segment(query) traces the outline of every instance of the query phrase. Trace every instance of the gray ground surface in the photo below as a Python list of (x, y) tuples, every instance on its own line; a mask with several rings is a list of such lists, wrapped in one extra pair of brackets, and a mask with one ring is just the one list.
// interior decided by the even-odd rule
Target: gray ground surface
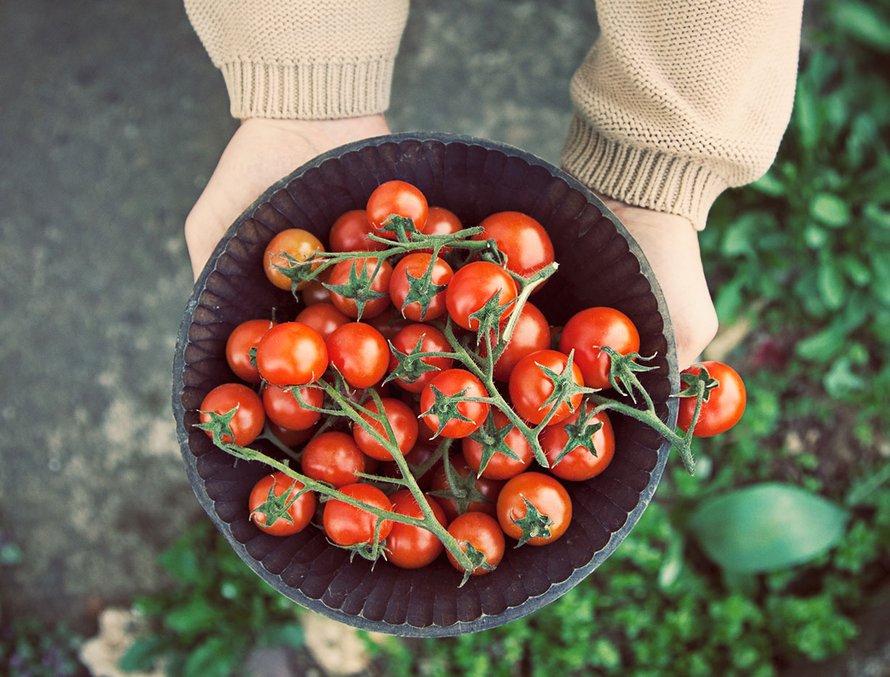
[[(180, 227), (234, 128), (221, 77), (208, 61), (177, 0), (99, 0), (92, 2), (32, 0), (0, 3), (0, 362), (0, 536), (21, 546), (23, 561), (0, 571), (1, 623), (23, 613), (83, 623), (103, 603), (122, 602), (161, 583), (154, 556), (189, 523), (203, 518), (185, 478), (170, 413), (171, 361), (178, 324), (192, 282)], [(433, 129), (483, 136), (516, 145), (556, 162), (571, 111), (566, 82), (596, 33), (592, 3), (474, 0), (444, 3), (415, 0), (397, 65), (390, 122), (394, 130)]]

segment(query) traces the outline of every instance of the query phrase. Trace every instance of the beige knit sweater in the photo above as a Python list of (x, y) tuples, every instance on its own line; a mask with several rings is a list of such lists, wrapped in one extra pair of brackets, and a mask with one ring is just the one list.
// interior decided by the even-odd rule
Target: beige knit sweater
[[(598, 0), (596, 10), (602, 33), (570, 82), (575, 112), (561, 159), (564, 167), (595, 191), (633, 205), (685, 216), (698, 228), (704, 227), (710, 205), (724, 189), (754, 181), (770, 167), (790, 115), (795, 81), (803, 0)], [(329, 119), (380, 113), (388, 108), (393, 66), (408, 11), (408, 0), (185, 0), (186, 10), (213, 62), (223, 73), (234, 117)]]

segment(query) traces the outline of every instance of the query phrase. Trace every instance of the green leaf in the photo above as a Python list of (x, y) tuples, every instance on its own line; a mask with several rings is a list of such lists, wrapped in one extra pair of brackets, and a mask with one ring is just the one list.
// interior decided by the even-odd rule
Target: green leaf
[(243, 654), (243, 642), (233, 641), (231, 637), (212, 637), (199, 646), (191, 653), (186, 661), (183, 673), (184, 677), (227, 677), (235, 672), (241, 661)]
[(730, 280), (721, 286), (717, 292), (715, 302), (715, 306), (720, 322), (730, 324), (737, 318), (743, 302), (742, 293), (742, 289), (746, 281), (741, 275)]
[(866, 386), (865, 380), (853, 371), (853, 365), (848, 357), (844, 356), (833, 363), (823, 379), (823, 384), (829, 396), (836, 399), (844, 399), (864, 390)]
[(125, 672), (148, 672), (152, 670), (159, 655), (165, 647), (166, 641), (160, 636), (151, 635), (138, 638), (129, 646), (119, 660), (118, 667)]
[(845, 278), (839, 269), (831, 259), (826, 258), (822, 265), (818, 268), (817, 284), (820, 295), (826, 306), (831, 310), (838, 310), (843, 304), (847, 294), (847, 286)]
[(784, 195), (786, 191), (786, 187), (782, 180), (773, 173), (769, 172), (756, 181), (751, 186), (752, 188), (771, 197), (779, 197)]
[(214, 629), (218, 619), (217, 609), (201, 598), (194, 598), (185, 605), (174, 609), (165, 617), (165, 625), (170, 629), (180, 634), (192, 636), (205, 630)]
[(833, 325), (826, 329), (812, 335), (798, 342), (796, 346), (796, 353), (804, 359), (820, 363), (826, 363), (833, 359), (843, 348), (846, 343), (846, 334)]
[(303, 646), (304, 642), (304, 635), (302, 625), (298, 622), (277, 624), (260, 634), (260, 641), (264, 646), (275, 647), (287, 646), (297, 648)]
[(872, 278), (872, 274), (870, 268), (862, 261), (852, 255), (848, 255), (841, 258), (841, 264), (847, 277), (857, 286), (863, 286), (868, 284)]
[(843, 32), (858, 41), (883, 52), (890, 52), (890, 24), (874, 7), (867, 3), (854, 0), (848, 0), (844, 2), (832, 3), (830, 7), (834, 25)]
[(795, 127), (798, 132), (801, 146), (807, 150), (814, 149), (819, 141), (821, 131), (820, 116), (817, 106), (817, 99), (812, 87), (808, 80), (802, 77), (798, 82), (795, 99), (793, 116), (796, 123)]
[(823, 224), (832, 227), (842, 227), (849, 223), (851, 216), (849, 208), (845, 201), (836, 195), (829, 193), (819, 193), (813, 199), (810, 205), (810, 211), (815, 220)]
[(748, 487), (706, 500), (697, 507), (689, 520), (689, 528), (707, 555), (723, 568), (732, 571), (753, 573), (789, 567), (810, 561), (837, 544), (843, 535), (848, 514), (836, 505), (817, 495), (790, 484), (765, 483)]

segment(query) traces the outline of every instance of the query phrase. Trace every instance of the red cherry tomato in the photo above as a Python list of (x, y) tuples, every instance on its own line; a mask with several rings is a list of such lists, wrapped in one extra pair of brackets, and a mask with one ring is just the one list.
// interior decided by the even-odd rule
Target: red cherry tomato
[(479, 224), (485, 230), (472, 238), (476, 240), (493, 239), (501, 252), (507, 256), (506, 269), (524, 277), (528, 277), (555, 260), (553, 244), (545, 229), (537, 220), (523, 213), (514, 211), (505, 211), (490, 215)]
[[(427, 235), (451, 235), (463, 229), (463, 225), (457, 215), (445, 208), (430, 205), (424, 233)], [(449, 247), (444, 247), (439, 250), (441, 255), (447, 253), (452, 249)]]
[(326, 340), (335, 329), (351, 321), (351, 319), (339, 311), (330, 303), (326, 303), (322, 302), (307, 306), (296, 316), (295, 320), (313, 328)]
[[(395, 441), (402, 454), (406, 455), (412, 451), (416, 442), (418, 433), (418, 424), (414, 411), (406, 404), (400, 400), (392, 398), (382, 398), (381, 402), (387, 419), (395, 437)], [(359, 425), (353, 425), (353, 436), (359, 448), (370, 457), (382, 461), (392, 461), (392, 456), (387, 448), (378, 441), (367, 431)], [(376, 432), (384, 438), (388, 437), (385, 427), (365, 413), (360, 416)], [(377, 414), (379, 410), (375, 402), (369, 402), (364, 405), (370, 413)]]
[[(308, 231), (302, 229), (292, 228), (280, 232), (274, 236), (265, 249), (263, 259), (264, 272), (271, 283), (278, 288), (289, 291), (292, 287), (292, 280), (278, 268), (289, 268), (293, 265), (288, 256), (298, 261), (306, 261), (318, 252), (325, 251), (322, 243), (317, 237)], [(306, 286), (307, 282), (300, 282), (295, 288), (300, 289)]]
[(606, 412), (599, 412), (587, 419), (586, 424), (593, 426), (597, 423), (601, 424), (600, 428), (582, 444), (576, 446), (557, 463), (556, 459), (562, 454), (569, 440), (569, 434), (565, 426), (576, 423), (579, 416), (578, 411), (562, 423), (547, 427), (540, 436), (539, 440), (545, 455), (550, 465), (550, 471), (559, 478), (571, 481), (581, 481), (589, 479), (602, 473), (611, 462), (614, 456), (615, 446), (614, 432), (609, 418)]
[[(451, 347), (443, 333), (432, 325), (422, 324), (410, 324), (401, 329), (392, 339), (392, 347), (405, 355), (413, 353), (420, 342), (420, 352), (451, 352)], [(422, 372), (412, 383), (396, 378), (395, 383), (408, 392), (420, 393), (424, 388), (439, 372), (449, 369), (453, 363), (453, 359), (445, 357), (425, 357), (420, 362), (436, 368), (436, 370)], [(395, 370), (397, 364), (397, 357), (392, 353), (389, 362), (389, 371)]]
[[(521, 417), (535, 425), (540, 424), (553, 408), (553, 404), (544, 404), (554, 391), (553, 382), (539, 366), (543, 366), (561, 375), (567, 366), (567, 355), (557, 351), (547, 349), (532, 353), (522, 358), (513, 368), (509, 381), (509, 392), (514, 409)], [(560, 404), (548, 425), (554, 425), (567, 418), (580, 404), (583, 394), (577, 393), (571, 397), (569, 401)], [(574, 362), (572, 368), (572, 381), (579, 386), (585, 385), (580, 369)]]
[(262, 401), (266, 414), (271, 421), (282, 427), (292, 430), (305, 430), (311, 428), (320, 418), (319, 412), (303, 407), (295, 396), (295, 392), (299, 392), (300, 396), (305, 403), (314, 407), (321, 407), (323, 403), (323, 393), (320, 389), (312, 387), (296, 388), (267, 385), (263, 390)]
[[(463, 457), (475, 473), (479, 473), (483, 454), (486, 449), (495, 449), (482, 472), (481, 477), (498, 480), (506, 480), (527, 469), (534, 459), (532, 448), (522, 433), (510, 423), (508, 418), (501, 411), (494, 411), (490, 416), (493, 420), (495, 436), (489, 436), (487, 424), (472, 437), (463, 438), (462, 445)], [(498, 452), (498, 440), (519, 458), (512, 458), (504, 453)], [(474, 438), (480, 436), (486, 437), (485, 444)], [(500, 441), (496, 435), (501, 435)]]
[(507, 316), (512, 308), (512, 301), (517, 297), (518, 289), (516, 283), (505, 269), (493, 263), (485, 261), (477, 261), (464, 266), (456, 271), (446, 291), (446, 307), (452, 320), (465, 329), (474, 330), (478, 329), (478, 320), (470, 317), (484, 306), (494, 295), (498, 293), (498, 304), (504, 308), (502, 317)]
[(430, 482), (430, 488), (444, 509), (449, 520), (453, 520), (459, 514), (470, 511), (496, 515), (496, 501), (504, 482), (484, 477), (476, 477), (476, 474), (461, 456), (452, 461), (451, 467), (455, 485), (449, 484), (444, 464), (440, 462), (434, 469)]
[(365, 472), (365, 456), (355, 443), (352, 436), (343, 432), (328, 431), (315, 436), (303, 449), (301, 463), (303, 473), (310, 478), (329, 483), (335, 487), (339, 487), (360, 481), (360, 478), (356, 476), (356, 472)]
[[(374, 258), (344, 260), (338, 263), (332, 268), (327, 284), (337, 287), (349, 284), (353, 269), (358, 279), (372, 279), (370, 289), (374, 293), (373, 297), (367, 298), (362, 309), (361, 318), (367, 320), (383, 313), (390, 304), (389, 289), (392, 272), (392, 266), (387, 260), (382, 261), (378, 268), (378, 259)], [(359, 309), (355, 299), (342, 295), (331, 289), (331, 301), (339, 311), (352, 318), (359, 318)]]
[[(381, 520), (372, 513), (336, 499), (330, 499), (325, 504), (323, 515), (323, 524), (324, 530), (330, 540), (338, 545), (349, 546), (364, 543), (370, 544), (374, 542), (375, 530), (380, 521), (378, 536), (380, 542), (389, 535), (393, 523), (389, 520)], [(354, 483), (340, 487), (339, 491), (355, 499), (382, 510), (391, 510), (391, 501), (380, 489), (368, 484)]]
[(379, 185), (369, 197), (366, 208), (368, 218), (373, 228), (381, 235), (389, 239), (395, 239), (395, 234), (387, 231), (380, 231), (386, 224), (390, 216), (397, 215), (411, 219), (419, 232), (424, 232), (429, 210), (426, 198), (418, 188), (407, 182), (396, 180), (392, 180)]
[[(480, 398), (489, 396), (484, 384), (474, 374), (462, 369), (448, 369), (434, 376), (422, 391), (420, 406), (424, 422), (432, 432), (447, 438), (461, 438), (470, 435), (484, 422), (490, 407), (488, 403), (461, 400), (455, 406), (440, 410), (438, 405), (434, 407), (437, 398), (436, 391), (445, 396), (461, 395), (466, 398)], [(440, 431), (440, 426), (444, 422)]]
[(605, 389), (610, 387), (608, 376), (611, 366), (611, 361), (608, 355), (600, 351), (600, 347), (607, 346), (622, 354), (638, 352), (640, 348), (640, 339), (638, 331), (631, 320), (623, 313), (611, 307), (591, 307), (575, 314), (566, 324), (562, 332), (559, 343), (559, 350), (567, 354), (574, 349), (574, 362), (580, 367), (586, 386)]
[[(742, 417), (746, 404), (746, 389), (740, 375), (731, 367), (718, 361), (705, 361), (700, 363), (707, 371), (710, 377), (720, 384), (707, 392), (707, 399), (703, 401), (699, 418), (693, 432), (694, 437), (708, 437), (720, 434), (732, 428)], [(696, 398), (683, 396), (680, 400), (680, 407), (678, 415), (678, 426), (684, 431), (688, 430), (692, 420)], [(700, 366), (694, 365), (682, 373), (698, 374), (701, 370)]]
[[(468, 543), (476, 550), (483, 553), (486, 564), (491, 568), (486, 568), (481, 565), (471, 572), (471, 575), (483, 575), (488, 573), (502, 561), (506, 545), (503, 532), (495, 519), (486, 513), (468, 512), (456, 518), (448, 527), (448, 531), (459, 543), (466, 553)], [(459, 571), (464, 571), (451, 554), (447, 553), (449, 561)]]
[(532, 505), (545, 520), (549, 518), (549, 524), (545, 525), (535, 522), (537, 528), (529, 533), (536, 534), (525, 542), (531, 545), (543, 545), (553, 542), (561, 537), (569, 527), (572, 517), (572, 503), (568, 493), (559, 481), (548, 475), (536, 472), (524, 472), (508, 481), (499, 495), (497, 505), (498, 522), (506, 535), (520, 541), (523, 535), (523, 521), (529, 510), (526, 501)]
[[(211, 419), (209, 411), (222, 416), (237, 407), (237, 411), (228, 424), (233, 436), (224, 433), (222, 440), (227, 443), (232, 443), (234, 438), (234, 444), (241, 446), (246, 446), (253, 442), (263, 429), (265, 421), (265, 416), (262, 403), (257, 393), (245, 385), (236, 383), (227, 383), (214, 388), (203, 399), (199, 409), (200, 413), (199, 418), (201, 423), (208, 423)], [(211, 431), (204, 431), (211, 437)]]
[(289, 448), (293, 449), (301, 445), (312, 437), (313, 431), (312, 427), (301, 430), (293, 430), (280, 426), (267, 419), (267, 426), (270, 432), (282, 443)]
[(368, 235), (374, 230), (368, 218), (365, 210), (360, 209), (349, 211), (340, 216), (334, 223), (329, 234), (329, 243), (332, 251), (337, 252), (366, 251), (378, 251), (384, 249), (385, 245), (370, 239)]
[[(550, 328), (544, 315), (537, 307), (527, 301), (523, 306), (509, 342), (495, 364), (493, 376), (500, 381), (508, 381), (513, 368), (519, 360), (530, 353), (549, 348), (551, 344), (551, 335)], [(501, 332), (506, 328), (507, 320), (501, 322)]]
[[(425, 276), (432, 260), (431, 253), (415, 252), (407, 255), (398, 262), (393, 271), (390, 284), (390, 297), (394, 306), (405, 318), (415, 321), (428, 321), (442, 316), (445, 312), (445, 289), (432, 296), (425, 310), (419, 300), (405, 304), (411, 290), (411, 282), (408, 277), (418, 281)], [(440, 286), (448, 285), (454, 274), (450, 265), (438, 256), (433, 264), (430, 281), (431, 285)], [(428, 291), (433, 291), (432, 286)]]
[(271, 320), (256, 319), (246, 321), (235, 327), (228, 337), (226, 345), (226, 359), (230, 368), (237, 377), (249, 383), (261, 383), (261, 378), (255, 364), (252, 360), (251, 351), (255, 350), (260, 340), (275, 324)]
[(292, 478), (280, 471), (262, 477), (254, 486), (249, 497), (250, 520), (261, 530), (273, 536), (287, 536), (298, 533), (308, 525), (315, 511), (316, 499), (314, 492), (308, 491), (298, 496), (299, 492), (305, 486), (300, 481)]
[(350, 322), (334, 330), (326, 341), (330, 362), (343, 376), (347, 383), (355, 388), (368, 388), (379, 382), (386, 373), (389, 363), (390, 351), (386, 340), (378, 330), (368, 324), (360, 322)]
[(312, 382), (322, 376), (328, 365), (328, 355), (324, 340), (314, 328), (299, 322), (285, 322), (275, 326), (268, 331), (257, 346), (256, 361), (259, 372), (266, 381), (278, 386), (303, 385)]
[(309, 282), (302, 289), (299, 295), (306, 306), (322, 303), (331, 303), (331, 295), (328, 289), (323, 286), (323, 283), (328, 281), (329, 276), (329, 270), (319, 274), (319, 276)]
[[(438, 558), (444, 548), (440, 540), (427, 529), (399, 523), (394, 523), (386, 542), (387, 560), (396, 566), (405, 569), (417, 569), (428, 565)], [(406, 516), (422, 518), (423, 513), (415, 498), (406, 488), (393, 493), (390, 497), (393, 511)], [(446, 526), (446, 517), (444, 511), (435, 498), (426, 496), (434, 516), (442, 526)]]
[(410, 324), (396, 309), (389, 305), (381, 314), (367, 319), (362, 320), (375, 327), (387, 340), (391, 340), (401, 329)]

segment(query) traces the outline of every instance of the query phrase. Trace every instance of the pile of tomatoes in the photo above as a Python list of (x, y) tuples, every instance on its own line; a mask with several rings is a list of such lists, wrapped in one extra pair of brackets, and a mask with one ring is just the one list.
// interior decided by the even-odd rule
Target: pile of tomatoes
[[(478, 555), (474, 576), (498, 566), (508, 539), (540, 546), (561, 538), (572, 521), (572, 503), (563, 483), (589, 480), (604, 471), (615, 455), (615, 438), (607, 412), (594, 410), (584, 398), (584, 388), (609, 389), (610, 361), (604, 345), (623, 355), (635, 355), (641, 346), (638, 331), (627, 316), (611, 307), (581, 309), (561, 327), (551, 327), (541, 310), (525, 298), (505, 347), (497, 342), (527, 281), (554, 264), (554, 249), (546, 230), (533, 217), (517, 212), (498, 212), (485, 218), (471, 239), (480, 246), (408, 247), (392, 255), (393, 244), (411, 241), (411, 232), (451, 237), (465, 228), (454, 212), (430, 205), (419, 189), (403, 181), (388, 181), (372, 192), (365, 209), (346, 212), (332, 225), (327, 246), (306, 230), (290, 229), (278, 233), (267, 245), (262, 264), (271, 285), (293, 291), (302, 309), (290, 320), (251, 319), (233, 328), (226, 345), (226, 359), (236, 379), (212, 389), (200, 405), (201, 422), (223, 421), (222, 442), (244, 448), (263, 436), (294, 451), (292, 468), (299, 474), (338, 492), (338, 498), (312, 491), (298, 479), (278, 470), (262, 478), (250, 493), (248, 509), (255, 527), (275, 536), (288, 536), (316, 524), (333, 544), (366, 553), (370, 544), (393, 566), (419, 569), (440, 557), (444, 545), (429, 529), (380, 517), (380, 510), (422, 519), (425, 512), (404, 482), (390, 450), (394, 445), (407, 462), (433, 516), (465, 550)], [(360, 419), (343, 415), (323, 385), (335, 384), (343, 400), (359, 404)], [(455, 338), (482, 365), (476, 373), (455, 359)], [(342, 253), (315, 280), (303, 279), (324, 260), (324, 252)], [(527, 431), (534, 433), (549, 467), (538, 464)], [(393, 214), (411, 220), (408, 234), (391, 227)], [(558, 377), (571, 396), (553, 399)], [(498, 356), (485, 372), (487, 350)], [(513, 412), (494, 405), (496, 394)], [(412, 362), (411, 353), (435, 353)], [(464, 571), (449, 551), (451, 564)], [(500, 331), (492, 330), (491, 311)], [(383, 258), (368, 253), (390, 252)]]

